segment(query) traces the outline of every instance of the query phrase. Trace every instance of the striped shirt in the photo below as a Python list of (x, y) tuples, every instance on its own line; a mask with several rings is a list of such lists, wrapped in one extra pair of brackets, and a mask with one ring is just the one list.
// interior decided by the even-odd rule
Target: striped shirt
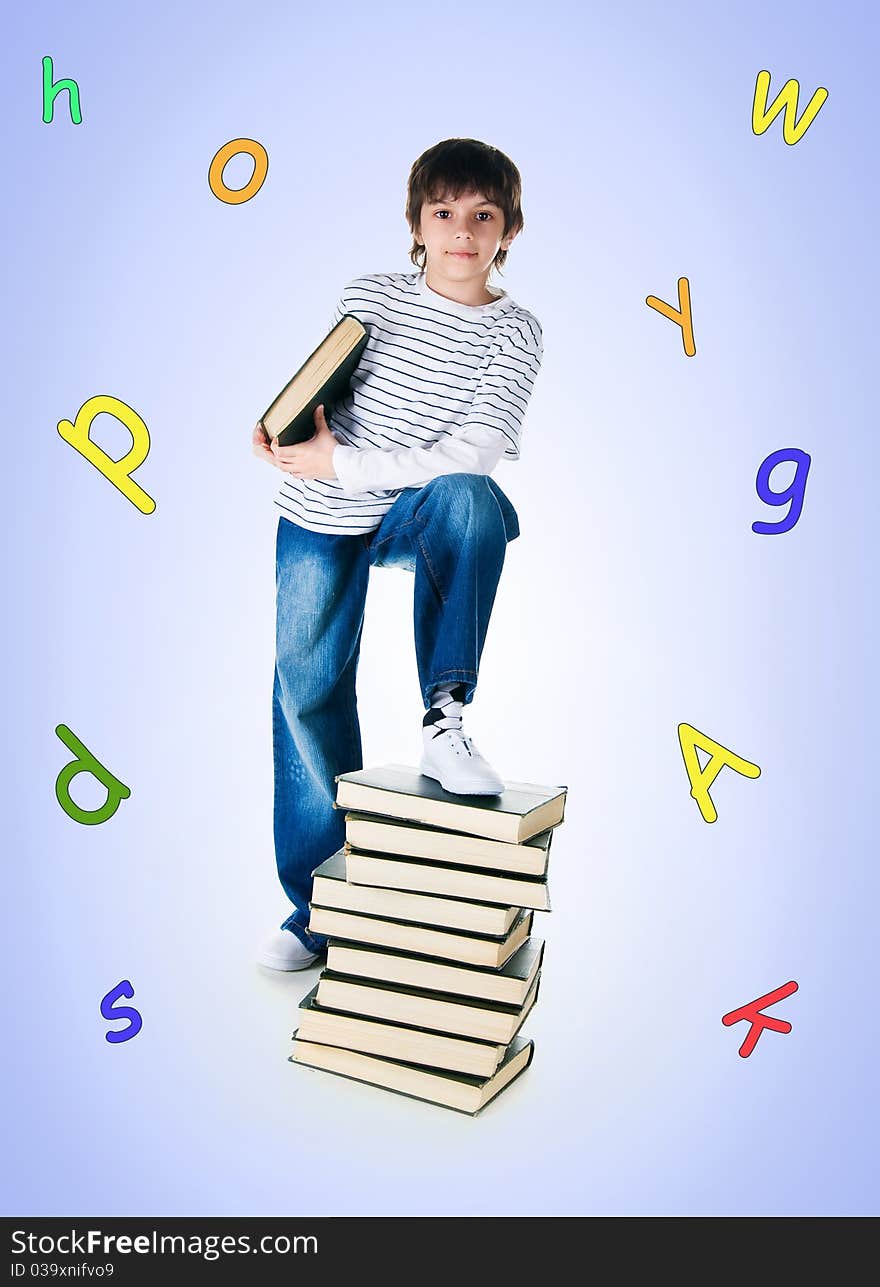
[(487, 305), (470, 306), (445, 298), (427, 285), (424, 273), (385, 273), (360, 276), (345, 287), (330, 326), (348, 313), (366, 324), (369, 336), (346, 397), (332, 408), (327, 423), (339, 443), (332, 454), (336, 480), (298, 479), (286, 474), (275, 499), (284, 517), (304, 528), (328, 534), (360, 534), (375, 530), (403, 487), (419, 486), (440, 475), (458, 472), (489, 474), (501, 459), (519, 459), (521, 426), (542, 355), (542, 332), (538, 320), (501, 290)]

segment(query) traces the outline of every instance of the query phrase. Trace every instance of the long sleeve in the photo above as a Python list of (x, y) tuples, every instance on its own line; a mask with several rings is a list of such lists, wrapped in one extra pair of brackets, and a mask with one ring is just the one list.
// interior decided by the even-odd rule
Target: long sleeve
[(420, 486), (439, 475), (457, 473), (490, 474), (502, 458), (518, 459), (521, 427), (543, 353), (541, 327), (535, 322), (528, 324), (518, 318), (507, 324), (482, 372), (470, 406), (462, 422), (429, 447), (406, 446), (389, 449), (374, 447), (355, 447), (339, 443), (333, 451), (333, 465), (338, 479), (347, 493)]

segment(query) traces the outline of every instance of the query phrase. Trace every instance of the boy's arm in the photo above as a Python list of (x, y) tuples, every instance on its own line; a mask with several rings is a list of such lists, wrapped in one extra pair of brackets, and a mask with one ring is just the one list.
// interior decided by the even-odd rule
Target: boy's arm
[(521, 426), (541, 360), (543, 349), (540, 328), (517, 318), (483, 373), (464, 422), (430, 447), (360, 448), (338, 443), (333, 452), (333, 467), (345, 490), (351, 493), (376, 489), (390, 489), (421, 485), (440, 475), (455, 473), (490, 474), (502, 457), (518, 460)]

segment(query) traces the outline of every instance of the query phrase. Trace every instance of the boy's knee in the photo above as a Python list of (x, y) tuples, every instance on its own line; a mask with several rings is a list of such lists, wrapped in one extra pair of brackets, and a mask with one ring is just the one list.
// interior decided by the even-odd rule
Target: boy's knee
[(484, 493), (489, 494), (487, 475), (462, 473), (451, 473), (436, 477), (428, 482), (425, 487), (435, 494), (450, 498), (460, 497), (479, 501)]
[(279, 691), (280, 706), (291, 730), (298, 739), (297, 729), (307, 729), (320, 726), (328, 711), (339, 713), (341, 700), (346, 696), (351, 704), (355, 703), (353, 677), (343, 694), (334, 678), (325, 672), (314, 671), (300, 660), (289, 665), (284, 658), (278, 658), (278, 667), (283, 676)]
[(359, 639), (356, 635), (345, 642), (331, 639), (318, 617), (298, 621), (298, 629), (279, 633), (276, 639), (276, 667), (283, 706), (289, 718), (307, 718), (341, 702), (354, 701), (354, 688)]
[(475, 527), (490, 532), (497, 528), (503, 532), (503, 521), (498, 503), (489, 486), (488, 475), (457, 473), (437, 477), (428, 484), (432, 501), (438, 506), (451, 528), (468, 530)]

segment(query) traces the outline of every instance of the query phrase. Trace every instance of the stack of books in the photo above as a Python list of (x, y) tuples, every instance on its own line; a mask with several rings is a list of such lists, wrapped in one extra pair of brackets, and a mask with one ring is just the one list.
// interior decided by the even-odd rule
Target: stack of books
[(532, 1061), (534, 1043), (519, 1032), (539, 993), (544, 943), (531, 935), (534, 911), (550, 911), (547, 871), (553, 830), (563, 819), (567, 788), (510, 783), (499, 797), (454, 796), (413, 768), (393, 765), (338, 776), (336, 807), (346, 809), (346, 843), (314, 872), (309, 931), (329, 938), (327, 963), (315, 988), (303, 999), (291, 1060), (473, 1114), (508, 1086)]

